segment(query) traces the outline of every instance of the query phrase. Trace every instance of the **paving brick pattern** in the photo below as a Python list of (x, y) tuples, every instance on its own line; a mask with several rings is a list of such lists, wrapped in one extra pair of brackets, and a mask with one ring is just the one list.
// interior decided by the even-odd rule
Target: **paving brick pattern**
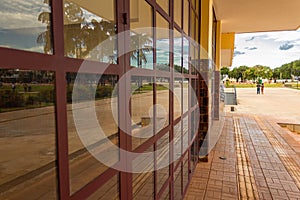
[(268, 199), (300, 199), (299, 172), (300, 174), (300, 157), (299, 152), (295, 151), (300, 144), (296, 142), (295, 137), (290, 137), (287, 130), (282, 128), (271, 118), (262, 116), (243, 114), (229, 114), (226, 118), (225, 124), (219, 140), (213, 151), (209, 155), (209, 161), (206, 163), (198, 163), (186, 195), (184, 199)]

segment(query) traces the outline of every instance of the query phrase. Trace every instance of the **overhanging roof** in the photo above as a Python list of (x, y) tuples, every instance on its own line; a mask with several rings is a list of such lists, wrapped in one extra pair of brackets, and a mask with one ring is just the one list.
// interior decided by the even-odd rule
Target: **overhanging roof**
[(300, 25), (300, 0), (214, 0), (214, 6), (217, 18), (217, 19), (222, 21), (222, 32), (225, 33), (231, 32), (240, 33), (251, 32), (272, 31), (293, 30), (297, 29)]

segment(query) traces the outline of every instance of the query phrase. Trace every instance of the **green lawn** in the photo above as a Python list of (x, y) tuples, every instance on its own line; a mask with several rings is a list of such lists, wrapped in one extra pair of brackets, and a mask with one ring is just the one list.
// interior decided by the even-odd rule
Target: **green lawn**
[[(256, 84), (247, 84), (242, 83), (238, 84), (230, 84), (227, 86), (225, 87), (229, 88), (233, 88), (235, 86), (237, 88), (255, 88), (256, 86)], [(266, 83), (264, 84), (266, 88), (277, 88), (284, 87), (284, 84), (280, 83), (274, 83), (268, 84), (270, 83)]]

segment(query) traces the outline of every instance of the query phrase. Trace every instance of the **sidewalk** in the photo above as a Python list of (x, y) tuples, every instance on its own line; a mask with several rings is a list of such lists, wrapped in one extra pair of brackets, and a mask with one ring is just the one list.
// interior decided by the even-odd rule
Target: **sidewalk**
[[(288, 117), (282, 115), (281, 118), (269, 114), (265, 115), (253, 113), (248, 108), (247, 112), (243, 112), (244, 104), (237, 106), (237, 112), (227, 112), (225, 123), (222, 133), (218, 142), (213, 150), (210, 154), (208, 163), (198, 163), (186, 195), (185, 199), (189, 200), (196, 199), (285, 199), (300, 199), (300, 136), (283, 128), (278, 125), (278, 121), (289, 121)], [(258, 105), (255, 110), (255, 112), (260, 109)], [(287, 106), (291, 106), (287, 101)], [(242, 102), (244, 101), (242, 93)], [(261, 96), (259, 98), (266, 98)], [(251, 101), (257, 101), (256, 99)]]

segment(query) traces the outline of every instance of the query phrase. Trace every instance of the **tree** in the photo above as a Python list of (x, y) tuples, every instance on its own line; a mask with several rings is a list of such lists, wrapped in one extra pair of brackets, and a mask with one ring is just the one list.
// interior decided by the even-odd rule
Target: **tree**
[(230, 71), (228, 75), (229, 75), (230, 78), (235, 78), (237, 82), (238, 82), (240, 78), (243, 83), (245, 79), (245, 73), (248, 68), (249, 70), (249, 67), (245, 66), (241, 66), (237, 68), (235, 68), (231, 71)]
[(224, 75), (229, 75), (230, 69), (227, 67), (222, 67), (220, 71), (220, 72), (222, 76), (222, 79)]

